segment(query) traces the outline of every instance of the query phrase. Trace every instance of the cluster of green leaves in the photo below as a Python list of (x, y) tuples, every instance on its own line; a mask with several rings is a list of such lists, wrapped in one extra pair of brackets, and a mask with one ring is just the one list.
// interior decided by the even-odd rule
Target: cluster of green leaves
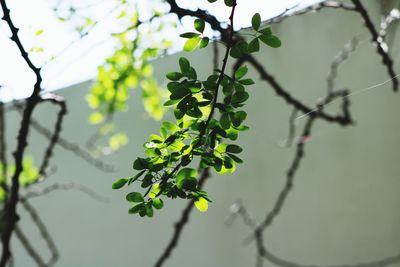
[(198, 45), (200, 47), (198, 48), (203, 48), (207, 46), (208, 45), (210, 40), (208, 37), (203, 35), (205, 27), (205, 23), (204, 20), (200, 19), (196, 19), (194, 22), (194, 28), (195, 28), (197, 32), (187, 32), (183, 34), (180, 35), (180, 37), (189, 39), (185, 42), (184, 48), (184, 52), (185, 51), (189, 52), (194, 50)]
[[(25, 157), (23, 160), (23, 171), (19, 178), (20, 186), (27, 187), (37, 182), (40, 178), (39, 172), (34, 163), (32, 157)], [(0, 164), (0, 185), (4, 185), (10, 188), (11, 182), (11, 177), (15, 171), (15, 166), (14, 164), (6, 166), (3, 166), (3, 164)], [(0, 186), (0, 234), (4, 225), (4, 204), (7, 196), (3, 186)], [(8, 177), (4, 177), (4, 173), (6, 173)], [(6, 168), (6, 170), (3, 169)]]
[[(19, 178), (19, 182), (22, 187), (26, 187), (37, 182), (40, 178), (39, 172), (35, 165), (34, 166), (33, 158), (31, 157), (25, 157), (23, 161), (23, 171), (21, 174)], [(6, 167), (7, 168), (6, 172), (8, 177), (4, 177), (3, 172), (4, 174), (4, 168), (5, 168), (1, 163), (0, 165), (0, 184), (4, 184), (9, 185), (9, 184), (11, 180), (11, 176), (10, 175), (14, 174), (15, 170), (15, 165), (13, 164)], [(3, 188), (0, 187), (0, 203), (3, 203), (5, 199), (6, 195), (6, 193)]]
[[(98, 68), (98, 76), (87, 97), (88, 104), (94, 110), (88, 119), (91, 124), (102, 124), (99, 131), (102, 136), (109, 135), (108, 148), (115, 150), (126, 144), (128, 139), (125, 134), (119, 131), (112, 122), (112, 117), (115, 112), (127, 111), (127, 102), (130, 90), (139, 87), (142, 89), (142, 101), (146, 110), (150, 116), (157, 120), (161, 120), (165, 112), (165, 108), (163, 104), (167, 96), (166, 90), (160, 87), (157, 82), (153, 77), (153, 69), (148, 61), (160, 55), (163, 51), (171, 46), (171, 42), (164, 39), (151, 44), (147, 47), (143, 46), (144, 40), (151, 39), (151, 33), (139, 30), (140, 23), (138, 14), (136, 10), (129, 18), (126, 11), (119, 16), (120, 19), (128, 18), (129, 25), (126, 30), (114, 35), (114, 37), (118, 42), (118, 46), (113, 55), (106, 59), (106, 63)], [(161, 23), (154, 31), (159, 32), (163, 30), (165, 24)], [(152, 18), (155, 19), (160, 16), (158, 13)]]
[[(135, 191), (127, 194), (126, 198), (132, 205), (128, 213), (152, 217), (155, 209), (160, 209), (165, 205), (160, 197), (192, 199), (200, 212), (207, 211), (209, 199), (206, 192), (201, 190), (198, 185), (199, 174), (197, 170), (188, 166), (192, 163), (199, 162), (199, 171), (210, 167), (220, 174), (231, 173), (235, 171), (237, 163), (244, 162), (237, 155), (242, 152), (242, 148), (233, 142), (237, 140), (239, 133), (249, 129), (244, 123), (247, 116), (246, 112), (241, 109), (250, 96), (245, 87), (254, 84), (253, 80), (246, 77), (249, 68), (243, 66), (236, 70), (232, 77), (220, 71), (210, 75), (204, 80), (200, 80), (195, 69), (187, 58), (181, 57), (179, 61), (179, 71), (167, 72), (166, 77), (170, 81), (167, 86), (170, 93), (169, 99), (164, 105), (174, 107), (175, 122), (166, 121), (162, 123), (159, 134), (152, 134), (144, 145), (146, 156), (137, 158), (133, 164), (133, 169), (138, 172), (132, 177), (119, 179), (113, 183), (112, 189), (120, 189), (127, 185), (139, 184), (145, 193)], [(180, 35), (188, 39), (183, 47), (187, 51), (192, 51), (198, 46), (202, 48), (207, 46), (209, 39), (203, 35), (205, 23), (202, 19), (195, 19), (194, 26), (197, 32), (190, 32)], [(261, 20), (260, 15), (256, 14), (252, 19), (253, 27), (255, 31), (255, 39), (251, 42), (258, 42), (259, 39), (271, 47), (278, 47), (279, 39), (271, 33), (270, 28), (260, 30)], [(236, 50), (240, 51), (241, 55), (254, 52), (245, 41), (240, 41), (232, 46), (230, 57), (237, 58)], [(226, 6), (233, 6), (237, 2), (225, 0)], [(220, 116), (219, 120), (212, 117), (217, 110)], [(223, 97), (218, 97), (218, 92), (222, 89)], [(223, 139), (229, 140), (224, 143)]]
[(260, 41), (269, 46), (275, 48), (281, 47), (281, 42), (279, 38), (273, 34), (271, 28), (269, 27), (264, 28), (260, 30), (261, 24), (261, 17), (259, 13), (256, 13), (252, 18), (252, 27), (255, 32), (254, 37), (251, 41), (247, 42), (246, 40), (241, 40), (236, 43), (231, 49), (230, 54), (233, 58), (239, 58), (246, 54), (251, 53), (258, 52), (260, 49)]

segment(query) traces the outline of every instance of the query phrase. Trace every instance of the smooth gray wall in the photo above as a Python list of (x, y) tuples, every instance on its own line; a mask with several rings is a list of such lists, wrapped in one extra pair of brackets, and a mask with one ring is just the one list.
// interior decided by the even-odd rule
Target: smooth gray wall
[[(398, 139), (400, 128), (400, 96), (392, 92), (389, 84), (355, 95), (351, 99), (353, 116), (357, 123), (354, 127), (343, 128), (323, 122), (317, 122), (311, 141), (306, 146), (306, 157), (295, 179), (295, 187), (282, 213), (265, 235), (268, 247), (279, 256), (306, 264), (348, 264), (378, 259), (399, 253), (400, 244), (400, 217), (398, 206), (400, 199), (400, 152)], [(174, 222), (179, 218), (181, 209), (187, 204), (183, 201), (166, 201), (166, 207), (155, 214), (154, 219), (144, 219), (128, 215), (129, 204), (124, 200), (127, 190), (111, 191), (111, 184), (115, 178), (132, 175), (131, 162), (143, 153), (142, 145), (149, 134), (158, 131), (159, 123), (145, 118), (140, 98), (140, 90), (134, 90), (130, 99), (129, 112), (116, 116), (116, 123), (129, 135), (130, 143), (117, 154), (105, 159), (119, 166), (119, 171), (112, 174), (104, 174), (69, 152), (57, 146), (52, 163), (57, 165), (57, 172), (37, 187), (71, 181), (88, 186), (111, 199), (110, 203), (99, 203), (76, 191), (61, 191), (32, 201), (46, 223), (60, 250), (61, 258), (56, 266), (67, 267), (152, 266), (171, 237)], [(294, 149), (281, 148), (277, 145), (287, 137), (288, 119), (292, 109), (281, 99), (277, 97), (266, 83), (258, 81), (250, 90), (251, 97), (247, 106), (249, 131), (242, 134), (238, 142), (245, 148), (242, 156), (245, 161), (233, 175), (221, 176), (215, 175), (207, 182), (206, 189), (213, 200), (208, 213), (201, 214), (195, 210), (172, 257), (165, 266), (170, 267), (230, 266), (235, 267), (254, 266), (256, 252), (253, 244), (245, 246), (242, 241), (250, 233), (239, 219), (229, 228), (223, 225), (231, 204), (237, 199), (241, 199), (255, 219), (261, 220), (272, 206), (284, 182), (286, 171), (293, 157)], [(285, 43), (281, 49), (264, 48), (257, 57), (278, 80), (296, 96), (313, 105), (317, 99), (325, 94), (325, 79), (331, 60), (347, 41), (358, 33), (370, 39), (357, 13), (331, 10), (324, 10), (319, 13), (289, 19), (273, 28)], [(347, 62), (341, 66), (337, 85), (355, 91), (388, 80), (388, 75), (373, 47), (366, 40)], [(86, 82), (58, 92), (67, 98), (69, 112), (63, 128), (63, 136), (83, 145), (94, 130), (87, 124), (88, 108), (84, 99), (90, 84)], [(211, 69), (212, 48), (185, 55), (190, 58), (200, 73), (207, 73)], [(180, 54), (154, 61), (155, 75), (163, 82), (164, 73), (178, 67), (177, 60)], [(23, 228), (42, 252), (47, 250), (26, 213), (21, 211)], [(13, 242), (17, 267), (35, 266), (15, 237)], [(28, 153), (39, 159), (46, 141), (42, 136), (32, 132)], [(49, 127), (55, 119), (55, 107), (48, 106), (39, 108), (35, 116)], [(9, 149), (14, 148), (19, 117), (13, 114), (14, 118), (8, 121)], [(398, 72), (400, 50), (397, 44), (392, 51)], [(377, 12), (377, 1), (364, 1)], [(259, 77), (253, 70), (249, 76)], [(337, 112), (332, 106), (328, 111)], [(300, 119), (299, 126), (305, 121)]]

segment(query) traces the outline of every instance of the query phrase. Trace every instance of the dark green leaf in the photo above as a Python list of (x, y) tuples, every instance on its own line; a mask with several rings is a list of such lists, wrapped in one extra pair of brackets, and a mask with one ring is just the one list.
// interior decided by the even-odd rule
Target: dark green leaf
[(179, 60), (179, 65), (182, 73), (186, 73), (189, 72), (190, 68), (190, 63), (188, 59), (184, 57), (180, 57)]
[(119, 189), (123, 187), (123, 186), (130, 180), (126, 178), (122, 178), (116, 181), (112, 184), (112, 189)]
[(203, 19), (196, 19), (194, 22), (194, 26), (197, 31), (201, 33), (203, 33), (205, 27), (205, 23)]
[(267, 45), (274, 48), (277, 48), (281, 46), (281, 42), (279, 38), (273, 35), (270, 35), (264, 34), (259, 36), (259, 39)]
[(235, 3), (236, 0), (224, 0), (225, 5), (229, 7), (232, 7)]
[(196, 80), (197, 78), (197, 74), (194, 68), (192, 67), (191, 66), (187, 75), (188, 77), (189, 78), (193, 80)]
[(265, 28), (259, 31), (261, 33), (265, 35), (272, 35), (273, 34), (271, 29), (272, 28), (268, 27), (266, 28)]
[(251, 79), (244, 79), (242, 80), (241, 80), (238, 82), (244, 85), (252, 85), (256, 83)]
[(249, 44), (248, 48), (248, 52), (251, 53), (258, 52), (260, 50), (260, 46), (258, 38), (256, 38), (252, 40)]
[(148, 165), (147, 161), (143, 158), (138, 158), (134, 161), (133, 165), (133, 169), (137, 170), (141, 170), (146, 169)]
[(191, 38), (200, 36), (200, 34), (192, 32), (188, 32), (181, 34), (180, 37), (185, 38)]
[(134, 203), (140, 202), (144, 202), (144, 199), (141, 193), (137, 192), (132, 192), (126, 195), (126, 200), (130, 202), (136, 202)]
[(132, 184), (134, 182), (142, 175), (143, 175), (146, 170), (144, 170), (140, 172), (133, 177), (130, 178), (128, 182), (128, 185)]
[(149, 206), (146, 206), (146, 216), (150, 218), (153, 217), (154, 213), (153, 209), (152, 209), (151, 205), (147, 205)]
[(243, 160), (238, 157), (235, 155), (228, 153), (229, 157), (233, 159), (231, 160), (233, 160), (237, 163), (243, 163)]
[(174, 81), (177, 81), (183, 77), (183, 75), (181, 73), (177, 72), (170, 72), (166, 74), (167, 79)]
[(220, 123), (223, 129), (229, 129), (231, 125), (230, 119), (228, 114), (226, 113), (225, 113), (221, 116)]
[(181, 99), (182, 98), (191, 92), (190, 91), (187, 87), (186, 87), (181, 84), (182, 83), (174, 82), (170, 82), (167, 86), (168, 89), (171, 93), (170, 99), (173, 100)]
[(236, 71), (234, 75), (236, 80), (240, 80), (241, 78), (245, 76), (248, 71), (248, 70), (247, 66), (243, 66), (241, 67), (237, 70)]
[(243, 91), (238, 91), (240, 92), (236, 92), (232, 97), (232, 103), (238, 104), (241, 103), (245, 102), (249, 97), (249, 94), (247, 92)]
[(138, 204), (130, 208), (128, 212), (130, 214), (135, 214), (139, 212), (144, 206), (144, 204), (142, 203), (140, 204)]
[(207, 46), (209, 43), (209, 38), (207, 37), (203, 37), (201, 40), (199, 47), (199, 48), (203, 48)]
[(257, 13), (253, 15), (251, 23), (252, 23), (252, 26), (254, 30), (258, 31), (259, 28), (261, 24), (261, 17), (259, 13)]
[(241, 146), (231, 144), (227, 146), (226, 151), (226, 152), (231, 153), (236, 153), (234, 154), (240, 153), (244, 150), (240, 147)]

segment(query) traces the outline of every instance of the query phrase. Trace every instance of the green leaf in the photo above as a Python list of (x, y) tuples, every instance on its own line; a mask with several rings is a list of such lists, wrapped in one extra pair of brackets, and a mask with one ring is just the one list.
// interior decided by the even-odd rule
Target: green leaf
[(190, 90), (186, 87), (181, 84), (182, 83), (174, 82), (170, 82), (167, 86), (168, 89), (171, 93), (170, 98), (171, 100), (175, 100), (183, 98), (185, 96), (190, 93)]
[(232, 102), (233, 104), (237, 104), (245, 102), (249, 97), (249, 94), (247, 92), (243, 91), (239, 91), (235, 93), (232, 97)]
[(184, 168), (180, 170), (176, 176), (176, 184), (179, 190), (180, 189), (184, 186), (184, 185), (186, 181), (193, 182), (193, 181), (197, 181), (196, 179), (197, 175), (197, 171), (195, 169), (189, 168)]
[(234, 84), (232, 83), (230, 83), (226, 85), (223, 88), (223, 92), (225, 96), (231, 95), (234, 89)]
[(130, 178), (129, 177), (128, 185), (132, 184), (134, 182), (142, 175), (143, 175), (146, 170), (143, 170), (134, 176)]
[(184, 57), (180, 57), (179, 60), (179, 65), (182, 73), (188, 73), (190, 69), (190, 63), (188, 59)]
[(201, 38), (199, 37), (194, 37), (189, 39), (185, 42), (184, 47), (184, 51), (189, 52), (193, 51), (197, 46), (201, 40)]
[(253, 15), (251, 23), (252, 23), (252, 26), (254, 30), (258, 31), (259, 27), (260, 29), (261, 21), (261, 17), (259, 13), (257, 13)]
[(243, 55), (247, 53), (248, 53), (248, 45), (246, 41), (240, 40), (242, 41), (238, 41), (232, 48), (230, 52), (230, 55), (234, 58), (239, 58)]
[(198, 79), (197, 78), (197, 74), (194, 68), (192, 67), (190, 67), (189, 72), (187, 74), (188, 78), (194, 80)]
[(266, 27), (268, 28), (265, 28), (259, 31), (261, 33), (265, 35), (272, 35), (273, 34), (272, 31), (271, 27)]
[(165, 102), (164, 105), (165, 106), (171, 106), (176, 104), (180, 101), (178, 100), (169, 100)]
[(153, 199), (157, 197), (157, 196), (161, 191), (160, 185), (159, 183), (155, 183), (152, 188), (151, 192), (149, 194), (149, 198), (152, 198)]
[(252, 85), (256, 83), (251, 79), (242, 79), (244, 80), (239, 80), (239, 84), (240, 83), (243, 85)]
[(232, 144), (231, 144), (227, 146), (226, 151), (226, 152), (231, 153), (236, 153), (234, 154), (241, 153), (243, 150), (240, 146)]
[(233, 159), (231, 160), (233, 160), (237, 163), (243, 163), (243, 160), (235, 155), (233, 154), (228, 153), (229, 157)]
[(242, 53), (238, 47), (234, 46), (230, 51), (230, 56), (236, 59), (241, 57), (242, 55)]
[(133, 166), (133, 168), (136, 170), (141, 170), (146, 169), (148, 165), (147, 161), (143, 158), (138, 158), (134, 161)]
[(146, 216), (150, 218), (153, 217), (154, 213), (154, 212), (151, 206), (149, 205), (147, 206), (146, 207)]
[(200, 196), (201, 197), (197, 197), (199, 198), (194, 202), (197, 209), (201, 212), (206, 212), (208, 209), (208, 202), (205, 198)]
[(174, 81), (177, 81), (183, 77), (183, 75), (181, 73), (177, 72), (170, 72), (166, 74), (167, 79)]
[(180, 37), (185, 38), (191, 38), (200, 36), (200, 34), (192, 32), (188, 32), (181, 34)]
[(248, 52), (251, 53), (258, 52), (260, 50), (260, 46), (258, 38), (256, 38), (252, 40), (249, 44), (248, 48)]
[(122, 178), (116, 181), (112, 184), (112, 189), (119, 189), (123, 187), (123, 186), (130, 180), (126, 178)]
[(139, 212), (144, 206), (144, 205), (145, 204), (142, 203), (138, 204), (130, 208), (128, 212), (130, 214), (135, 214)]
[(234, 75), (236, 80), (240, 80), (241, 78), (245, 76), (248, 71), (248, 70), (247, 66), (243, 66), (241, 67), (236, 71)]
[(38, 36), (44, 33), (44, 30), (42, 29), (40, 29), (35, 32), (35, 36)]
[(264, 34), (262, 36), (261, 34), (258, 38), (267, 45), (274, 48), (277, 48), (281, 46), (281, 42), (279, 38), (274, 35), (270, 35)]
[(176, 125), (173, 123), (168, 121), (164, 121), (162, 124), (162, 128), (163, 127), (172, 133), (174, 133), (180, 130), (180, 128)]
[(223, 129), (229, 129), (231, 125), (230, 119), (228, 114), (226, 113), (225, 113), (221, 116), (220, 123)]
[(213, 3), (217, 1), (218, 0), (208, 0), (208, 2)]
[(201, 33), (203, 33), (205, 27), (205, 23), (203, 19), (196, 19), (194, 22), (194, 26), (197, 31)]
[(154, 198), (152, 204), (154, 208), (160, 210), (158, 209), (162, 209), (164, 205), (162, 199), (158, 198)]
[(204, 37), (203, 39), (202, 37), (199, 47), (200, 49), (206, 47), (209, 43), (209, 39), (208, 37)]
[(140, 202), (144, 202), (144, 199), (141, 193), (137, 192), (132, 192), (126, 195), (126, 199), (127, 201), (136, 203)]

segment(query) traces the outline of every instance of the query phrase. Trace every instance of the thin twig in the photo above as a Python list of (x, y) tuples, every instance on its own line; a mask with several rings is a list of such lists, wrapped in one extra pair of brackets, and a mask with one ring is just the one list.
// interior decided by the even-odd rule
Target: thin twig
[[(94, 156), (89, 152), (82, 148), (77, 144), (73, 142), (68, 140), (60, 135), (57, 142), (57, 145), (73, 153), (79, 157), (85, 160), (86, 162), (104, 172), (111, 173), (116, 171), (116, 167), (113, 165), (105, 162), (98, 158)], [(31, 120), (31, 124), (32, 128), (45, 137), (51, 140), (52, 136), (51, 131), (42, 125), (42, 124), (32, 116)], [(13, 107), (22, 113), (22, 105), (18, 102), (14, 102)]]
[(15, 232), (17, 237), (20, 241), (22, 245), (25, 249), (31, 258), (34, 260), (38, 267), (47, 267), (44, 261), (31, 243), (27, 237), (23, 232), (18, 225), (15, 228)]
[[(158, 259), (154, 267), (161, 267), (170, 256), (172, 252), (176, 247), (178, 245), (179, 239), (186, 224), (188, 223), (190, 214), (194, 206), (194, 200), (190, 200), (185, 209), (182, 211), (181, 218), (175, 223), (173, 236), (172, 237), (167, 246), (164, 250), (162, 254)], [(202, 169), (202, 173), (199, 179), (198, 184), (198, 188), (200, 189), (203, 187), (206, 180), (209, 176), (209, 169)]]
[(41, 236), (44, 240), (51, 254), (50, 260), (46, 263), (46, 267), (50, 267), (54, 265), (57, 261), (59, 257), (58, 249), (57, 248), (53, 239), (49, 233), (44, 223), (39, 216), (38, 212), (35, 209), (28, 201), (24, 199), (20, 199), (20, 201), (25, 210), (28, 212), (31, 217), (32, 220), (38, 228)]
[(49, 102), (59, 106), (60, 109), (57, 115), (57, 119), (54, 128), (54, 132), (51, 137), (50, 140), (49, 144), (45, 152), (42, 163), (40, 166), (39, 171), (39, 175), (41, 175), (45, 176), (46, 174), (46, 170), (53, 152), (53, 150), (58, 140), (61, 130), (63, 119), (65, 115), (67, 112), (66, 104), (64, 99), (56, 95), (50, 94), (45, 94), (47, 95), (43, 96), (41, 101), (45, 102)]
[(21, 199), (26, 200), (33, 198), (40, 197), (53, 192), (56, 191), (63, 190), (77, 190), (82, 192), (86, 194), (95, 200), (102, 202), (108, 202), (109, 200), (108, 198), (100, 195), (87, 186), (82, 185), (73, 183), (69, 183), (63, 184), (58, 183), (50, 186), (32, 191), (29, 191), (22, 196), (21, 195)]
[(393, 91), (397, 92), (399, 85), (399, 80), (396, 78), (396, 74), (394, 70), (394, 66), (393, 61), (384, 47), (387, 47), (383, 38), (379, 34), (372, 21), (367, 11), (363, 5), (360, 0), (352, 0), (352, 1), (356, 8), (356, 11), (360, 14), (364, 21), (366, 27), (370, 33), (372, 38), (372, 42), (376, 44), (377, 53), (382, 57), (382, 63), (386, 66), (389, 77), (395, 77), (392, 81), (393, 86), (392, 87)]

